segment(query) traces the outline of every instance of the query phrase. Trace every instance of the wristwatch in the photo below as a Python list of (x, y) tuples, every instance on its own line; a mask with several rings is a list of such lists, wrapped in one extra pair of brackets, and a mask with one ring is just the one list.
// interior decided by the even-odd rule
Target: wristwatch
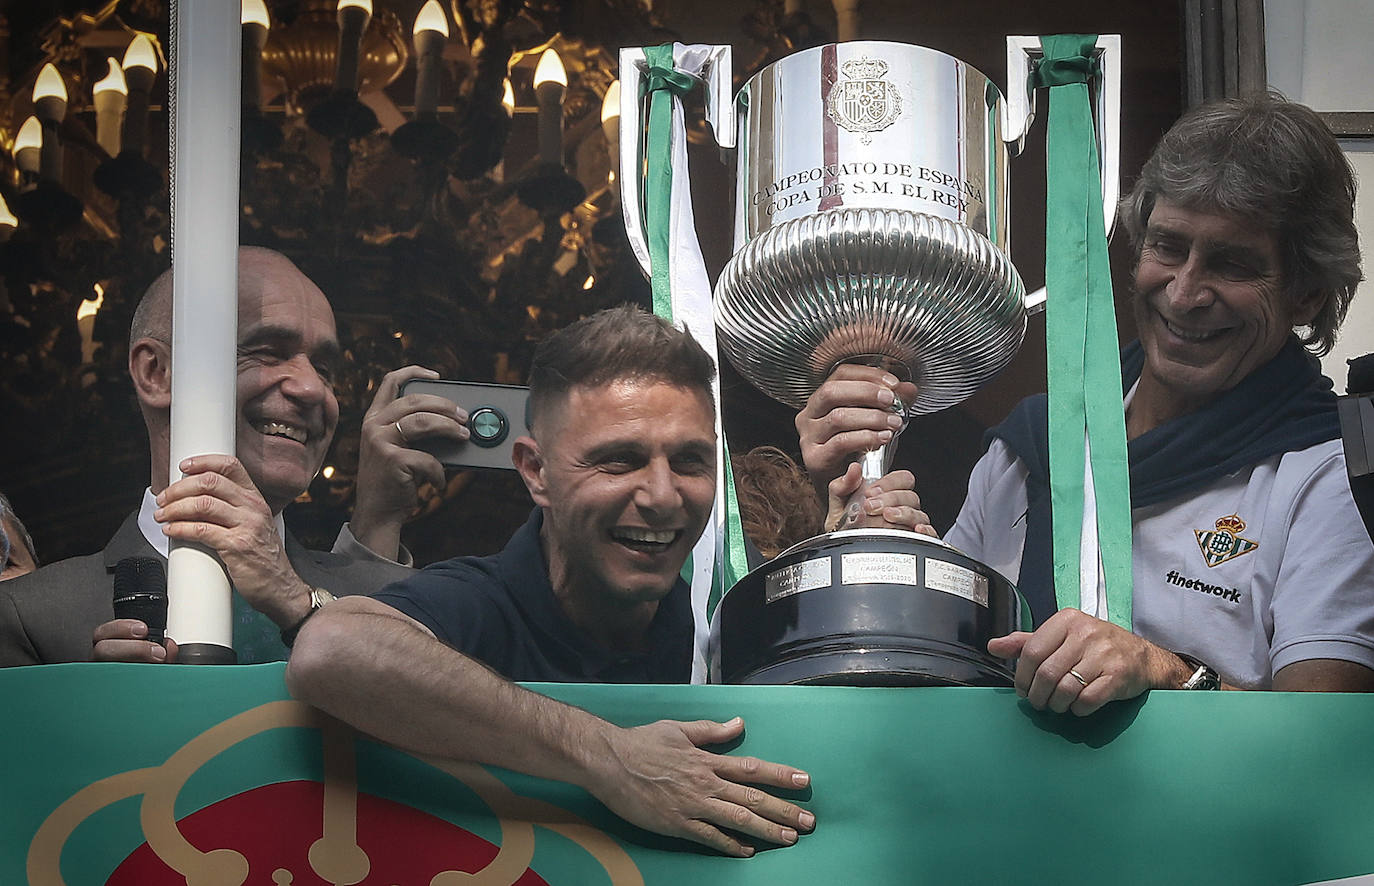
[(295, 640), (300, 630), (308, 620), (328, 603), (332, 602), (337, 598), (330, 592), (322, 588), (310, 587), (310, 609), (300, 620), (290, 627), (281, 630), (281, 640), (288, 649), (292, 648)]
[(1191, 656), (1181, 653), (1173, 653), (1189, 667), (1194, 669), (1192, 674), (1179, 688), (1186, 690), (1221, 690), (1221, 679), (1217, 671), (1205, 663)]

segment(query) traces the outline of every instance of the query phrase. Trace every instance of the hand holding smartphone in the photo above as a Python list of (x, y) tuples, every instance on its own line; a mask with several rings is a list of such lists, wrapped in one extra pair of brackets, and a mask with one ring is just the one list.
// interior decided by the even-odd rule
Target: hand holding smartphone
[(413, 447), (433, 454), (446, 468), (515, 469), (511, 459), (514, 439), (529, 432), (527, 418), (528, 388), (524, 386), (489, 384), (449, 380), (412, 379), (402, 384), (400, 395), (429, 394), (450, 400), (468, 412), (469, 440), (464, 442), (416, 440)]

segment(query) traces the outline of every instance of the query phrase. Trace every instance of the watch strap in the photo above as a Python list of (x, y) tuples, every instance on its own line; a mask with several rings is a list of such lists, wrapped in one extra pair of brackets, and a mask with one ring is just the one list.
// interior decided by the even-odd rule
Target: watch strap
[(281, 631), (281, 639), (286, 648), (291, 649), (301, 629), (307, 621), (328, 603), (333, 601), (337, 598), (330, 592), (322, 588), (311, 586), (310, 591), (310, 609), (302, 618), (293, 625)]
[(1179, 688), (1186, 690), (1218, 690), (1222, 687), (1219, 673), (1209, 665), (1194, 657), (1181, 653), (1173, 653), (1188, 666), (1194, 670), (1191, 676)]

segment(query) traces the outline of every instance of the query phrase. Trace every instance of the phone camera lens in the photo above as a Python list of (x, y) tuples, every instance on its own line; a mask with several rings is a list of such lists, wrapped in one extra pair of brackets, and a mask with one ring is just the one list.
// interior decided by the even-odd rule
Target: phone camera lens
[(505, 415), (498, 409), (488, 406), (477, 407), (470, 415), (469, 422), (472, 443), (487, 448), (498, 446), (508, 436), (509, 423)]

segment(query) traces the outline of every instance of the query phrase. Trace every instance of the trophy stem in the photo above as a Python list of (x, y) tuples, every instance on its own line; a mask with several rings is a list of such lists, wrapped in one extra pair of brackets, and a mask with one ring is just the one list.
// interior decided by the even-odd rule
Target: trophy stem
[[(907, 407), (899, 399), (895, 399), (889, 410), (902, 417), (903, 423), (894, 433), (890, 441), (864, 453), (858, 459), (861, 468), (862, 484), (850, 497), (846, 505), (845, 512), (838, 528), (842, 529), (854, 527), (863, 516), (863, 502), (867, 498), (869, 488), (890, 471), (896, 453), (898, 438), (908, 425)], [(910, 380), (910, 371), (904, 364), (881, 355), (864, 355), (847, 362), (878, 366), (904, 380)]]
[(862, 484), (850, 497), (846, 505), (845, 511), (837, 529), (845, 529), (854, 528), (863, 517), (863, 504), (869, 493), (869, 488), (889, 471), (895, 455), (897, 441), (895, 437), (890, 442), (862, 454), (859, 459), (862, 477)]
[(887, 474), (894, 459), (896, 448), (896, 441), (894, 440), (875, 449), (867, 452), (860, 458), (861, 471), (866, 486), (870, 485), (880, 479)]

